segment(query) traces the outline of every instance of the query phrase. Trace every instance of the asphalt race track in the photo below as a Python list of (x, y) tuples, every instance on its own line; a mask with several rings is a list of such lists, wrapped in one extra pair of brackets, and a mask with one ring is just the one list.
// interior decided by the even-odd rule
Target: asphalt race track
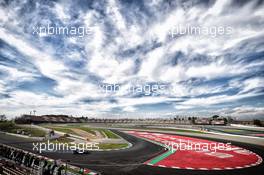
[(208, 126), (204, 126), (204, 128), (205, 128), (209, 131), (214, 131), (222, 133), (233, 134), (237, 135), (250, 136), (260, 137), (264, 137), (264, 132), (263, 130), (261, 131), (253, 129), (247, 128), (242, 128), (242, 129), (235, 127), (230, 127), (226, 126), (226, 127)]
[[(157, 145), (135, 137), (120, 132), (114, 131), (118, 134), (124, 138), (128, 141), (133, 144), (133, 147), (126, 149), (122, 150), (110, 151), (94, 151), (87, 155), (77, 155), (70, 153), (45, 153), (41, 154), (41, 155), (55, 159), (60, 159), (65, 161), (70, 160), (70, 164), (95, 170), (103, 173), (101, 174), (125, 174), (131, 170), (136, 169), (140, 166), (146, 161), (158, 155), (164, 153), (165, 149)], [(0, 134), (1, 142), (12, 146), (32, 152), (33, 146), (31, 141), (27, 141), (20, 138)]]
[(157, 166), (167, 168), (183, 169), (198, 170), (224, 170), (239, 169), (246, 168), (258, 165), (262, 163), (262, 158), (258, 155), (251, 151), (226, 143), (210, 141), (208, 140), (176, 135), (161, 133), (138, 131), (126, 131), (126, 133), (131, 134), (136, 136), (162, 145), (168, 149), (166, 152), (144, 163), (153, 166)]
[[(133, 147), (127, 149), (114, 151), (92, 152), (87, 155), (75, 155), (71, 153), (42, 153), (41, 155), (55, 159), (69, 160), (71, 164), (87, 168), (101, 172), (104, 175), (155, 175), (222, 175), (263, 175), (264, 169), (263, 162), (259, 165), (252, 167), (240, 169), (228, 170), (197, 170), (179, 169), (165, 168), (154, 166), (150, 166), (143, 163), (165, 152), (164, 148), (160, 146), (155, 144), (122, 132), (114, 131), (128, 141), (133, 144)], [(22, 149), (27, 150), (32, 152), (33, 144), (32, 146), (32, 141), (11, 136), (8, 136), (4, 134), (0, 134), (0, 142)], [(260, 146), (236, 142), (232, 142), (232, 144), (246, 149), (254, 152), (264, 158), (264, 148)], [(211, 139), (209, 140), (217, 141), (221, 142), (223, 140), (215, 139)]]

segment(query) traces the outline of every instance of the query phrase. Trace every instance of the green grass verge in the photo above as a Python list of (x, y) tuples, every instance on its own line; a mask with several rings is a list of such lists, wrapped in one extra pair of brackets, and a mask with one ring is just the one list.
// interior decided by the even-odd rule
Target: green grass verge
[(68, 125), (67, 127), (73, 128), (80, 129), (87, 132), (92, 134), (95, 135), (96, 135), (96, 132), (94, 131), (99, 131), (102, 135), (106, 135), (109, 138), (113, 139), (117, 139), (120, 137), (118, 136), (111, 131), (107, 129), (95, 128), (90, 128), (78, 125)]
[(94, 131), (99, 131), (102, 135), (106, 135), (108, 138), (113, 139), (117, 139), (121, 138), (119, 136), (115, 134), (111, 131), (107, 129), (95, 128), (89, 128), (84, 126), (78, 125), (72, 125), (62, 126), (64, 127), (57, 125), (52, 126), (50, 125), (41, 125), (44, 127), (55, 130), (56, 131), (64, 132), (65, 133), (78, 135), (78, 133), (76, 133), (70, 129), (80, 129), (94, 135), (96, 135), (96, 132)]
[(237, 129), (221, 129), (223, 130), (218, 130), (220, 131), (234, 133), (245, 132), (245, 131)]
[(24, 126), (22, 127), (21, 127), (15, 131), (19, 130), (23, 131), (27, 133), (30, 133), (31, 137), (45, 137), (46, 136), (46, 132), (42, 130), (36, 128), (32, 128)]
[(100, 143), (99, 146), (100, 149), (118, 149), (127, 147), (129, 145), (126, 143), (115, 144), (109, 143)]
[(3, 121), (5, 122), (0, 122), (0, 130), (4, 132), (13, 132), (17, 129), (19, 129), (19, 128), (14, 122), (8, 121)]
[(44, 127), (55, 130), (55, 131), (64, 132), (64, 133), (78, 135), (78, 133), (76, 133), (73, 131), (71, 130), (74, 129), (80, 129), (87, 132), (92, 134), (95, 135), (95, 133), (92, 129), (84, 127), (81, 127), (77, 125), (71, 125), (63, 126), (55, 125), (53, 126), (49, 125), (43, 125), (43, 127)]
[(96, 133), (93, 129), (86, 127), (77, 127), (79, 128), (75, 127), (76, 129), (80, 129), (94, 135), (96, 135)]
[(56, 139), (51, 140), (52, 143), (69, 143), (74, 141), (74, 140), (64, 136), (62, 136)]
[(103, 130), (103, 131), (108, 138), (115, 139), (119, 139), (120, 137), (111, 131), (106, 129)]
[(182, 132), (189, 133), (193, 133), (206, 134), (205, 132), (200, 131), (196, 130), (198, 131), (194, 130), (190, 130), (180, 129), (166, 128), (145, 128), (148, 130), (154, 130), (169, 131)]
[(73, 134), (78, 135), (76, 133), (69, 128), (56, 126), (45, 126), (46, 128), (51, 129), (55, 131), (57, 131), (69, 134)]
[(45, 131), (35, 128), (31, 127), (30, 125), (28, 126), (22, 125), (18, 125), (10, 121), (5, 121), (7, 122), (0, 122), (0, 130), (6, 132), (18, 134), (24, 133), (24, 135), (27, 135), (33, 137), (45, 137), (46, 133)]

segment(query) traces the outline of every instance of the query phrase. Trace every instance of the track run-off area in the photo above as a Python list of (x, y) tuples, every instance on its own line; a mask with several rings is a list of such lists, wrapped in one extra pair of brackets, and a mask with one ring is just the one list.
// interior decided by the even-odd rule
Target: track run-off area
[(251, 167), (256, 166), (262, 163), (262, 158), (257, 154), (249, 150), (233, 145), (226, 143), (217, 142), (204, 139), (188, 137), (189, 136), (182, 136), (170, 134), (149, 132), (135, 131), (124, 131), (125, 133), (153, 142), (169, 149), (166, 152), (151, 159), (145, 162), (144, 164), (159, 167), (192, 170), (230, 170), (247, 168)]

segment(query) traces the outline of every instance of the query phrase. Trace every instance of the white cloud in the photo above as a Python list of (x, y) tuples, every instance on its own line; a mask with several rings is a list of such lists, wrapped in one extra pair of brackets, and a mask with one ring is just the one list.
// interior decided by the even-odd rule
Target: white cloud
[(5, 81), (4, 83), (2, 79), (0, 82), (0, 93), (3, 93), (5, 90)]
[(249, 106), (243, 105), (245, 106), (242, 106), (234, 108), (225, 108), (218, 111), (221, 115), (226, 115), (234, 117), (237, 119), (243, 120), (247, 120), (259, 118), (260, 119), (264, 119), (264, 108), (262, 107), (253, 106)]
[(54, 10), (57, 15), (60, 19), (61, 20), (63, 21), (68, 20), (70, 19), (70, 15), (69, 14), (68, 15), (66, 11), (67, 7), (61, 4), (57, 3), (55, 3)]
[(237, 101), (238, 100), (249, 97), (252, 97), (257, 96), (262, 94), (260, 93), (248, 93), (248, 94), (230, 95), (231, 96), (225, 95), (221, 95), (208, 97), (194, 98), (187, 100), (181, 103), (183, 105), (188, 105), (196, 107), (203, 106), (209, 106), (222, 103), (226, 103), (226, 104)]
[(128, 107), (124, 107), (123, 110), (123, 111), (128, 112), (135, 112), (136, 110), (136, 108), (131, 106), (126, 106)]
[(19, 82), (33, 80), (36, 75), (31, 73), (20, 71), (18, 69), (14, 68), (1, 65), (0, 66), (0, 70), (1, 70), (7, 74), (4, 78), (5, 81), (14, 81)]
[(7, 43), (13, 46), (19, 51), (24, 54), (27, 55), (31, 62), (37, 66), (41, 72), (42, 73), (48, 77), (56, 79), (56, 77), (60, 75), (63, 72), (67, 70), (65, 66), (61, 62), (57, 61), (51, 57), (51, 56), (46, 53), (40, 51), (32, 46), (24, 40), (13, 35), (4, 29), (0, 27), (0, 37)]
[(239, 92), (242, 93), (252, 90), (256, 88), (263, 88), (264, 86), (264, 78), (262, 77), (253, 77), (255, 78), (248, 79), (243, 82), (243, 84), (244, 86), (242, 91)]
[[(188, 8), (182, 8), (182, 4), (178, 2), (176, 7), (164, 5), (162, 1), (154, 1), (144, 4), (150, 8), (148, 13), (153, 13), (155, 17), (150, 17), (144, 10), (138, 7), (131, 9), (127, 6), (123, 6), (122, 2), (110, 1), (106, 4), (92, 4), (93, 8), (86, 11), (84, 6), (78, 10), (78, 6), (74, 6), (74, 12), (70, 10), (72, 4), (56, 2), (52, 8), (46, 4), (42, 10), (40, 2), (36, 6), (37, 10), (24, 20), (18, 15), (24, 4), (14, 3), (9, 7), (0, 7), (0, 37), (4, 42), (13, 47), (24, 56), (28, 62), (38, 69), (41, 75), (50, 78), (56, 82), (51, 90), (60, 97), (21, 91), (12, 91), (10, 99), (1, 99), (2, 105), (6, 110), (13, 106), (19, 111), (28, 110), (32, 107), (38, 108), (38, 111), (64, 112), (71, 113), (87, 113), (87, 111), (110, 111), (114, 108), (123, 108), (123, 111), (134, 112), (138, 111), (137, 105), (151, 105), (161, 103), (171, 104), (178, 100), (185, 100), (174, 104), (177, 110), (190, 110), (198, 107), (201, 109), (205, 106), (211, 106), (223, 103), (233, 103), (239, 99), (261, 95), (252, 89), (263, 88), (263, 77), (254, 77), (243, 81), (245, 75), (255, 75), (254, 71), (258, 72), (257, 68), (263, 67), (264, 61), (256, 61), (246, 62), (247, 58), (240, 58), (234, 61), (230, 60), (246, 55), (263, 51), (259, 45), (263, 36), (263, 5), (256, 6), (256, 1), (250, 2), (242, 7), (231, 6), (232, 1), (224, 0), (218, 0), (208, 8), (202, 5), (195, 5)], [(47, 42), (45, 37), (40, 38), (37, 43), (21, 26), (27, 25), (29, 26), (37, 24), (39, 19), (41, 24), (55, 20), (49, 15), (50, 11), (65, 24), (81, 24), (92, 28), (92, 34), (83, 38), (61, 38), (64, 45), (54, 48), (54, 43), (58, 42), (55, 36), (51, 42)], [(124, 88), (133, 84), (132, 80), (142, 80), (143, 84), (150, 81), (165, 82), (174, 86), (174, 90), (167, 92), (164, 96), (150, 97), (130, 98), (132, 94), (128, 94), (125, 89), (115, 94), (105, 94), (97, 90), (100, 86), (96, 83), (123, 83)], [(207, 27), (216, 26), (231, 27), (233, 32), (229, 35), (224, 35), (215, 37), (206, 35), (183, 35), (172, 39), (169, 32), (177, 25), (185, 25)], [(0, 92), (5, 91), (9, 81), (20, 81), (31, 80), (37, 72), (23, 71), (16, 68), (0, 65), (0, 69), (8, 75), (0, 85)], [(224, 82), (219, 85), (203, 84), (215, 79), (229, 77), (231, 82)], [(69, 63), (83, 61), (85, 69), (67, 65)], [(231, 89), (242, 89), (238, 95), (224, 94)], [(174, 64), (170, 64), (170, 58), (174, 58), (177, 53), (182, 53), (182, 57), (177, 60)], [(99, 102), (87, 103), (80, 101), (85, 98), (98, 99)], [(188, 80), (201, 80), (200, 84), (194, 85)], [(48, 15), (44, 16), (39, 15), (44, 8)], [(117, 100), (116, 104), (108, 102), (109, 98)], [(32, 24), (23, 24), (29, 18)], [(80, 48), (68, 52), (73, 46)], [(69, 21), (73, 16), (78, 19)], [(221, 95), (216, 95), (212, 93), (224, 93)], [(203, 96), (209, 94), (213, 95), (209, 97)], [(90, 76), (96, 78), (90, 80)], [(22, 99), (31, 99), (26, 101)]]

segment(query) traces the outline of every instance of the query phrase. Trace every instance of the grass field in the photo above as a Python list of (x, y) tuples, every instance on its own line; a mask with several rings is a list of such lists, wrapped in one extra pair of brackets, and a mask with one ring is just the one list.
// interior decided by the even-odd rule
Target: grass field
[(120, 137), (111, 131), (109, 130), (104, 129), (103, 131), (107, 136), (109, 138), (116, 139), (120, 138)]
[(62, 136), (58, 138), (50, 141), (53, 143), (69, 143), (74, 141), (74, 140), (64, 136)]
[[(91, 128), (84, 126), (86, 125), (78, 124), (63, 125), (53, 124), (47, 124), (43, 125), (40, 126), (42, 126), (51, 129), (69, 134), (79, 135), (78, 134), (71, 130), (74, 129), (80, 129), (89, 133), (95, 135), (97, 131), (101, 133), (104, 136), (111, 139), (120, 139), (120, 137), (111, 131), (107, 129), (99, 128)], [(128, 146), (128, 143), (100, 143), (99, 146), (99, 148), (104, 150), (107, 149), (119, 149), (124, 148)], [(64, 143), (69, 143), (73, 141), (69, 138), (65, 137), (61, 137), (60, 139), (54, 140), (51, 142)]]
[(96, 133), (93, 129), (86, 127), (76, 127), (74, 128), (80, 129), (94, 135), (96, 135)]
[(206, 134), (205, 132), (200, 131), (196, 130), (198, 131), (194, 130), (180, 129), (178, 129), (174, 128), (176, 129), (170, 128), (144, 128), (150, 130), (154, 130), (169, 131), (182, 132), (189, 133), (193, 133)]
[(77, 132), (76, 134), (75, 132), (71, 130), (71, 128), (62, 127), (56, 126), (52, 126), (48, 125), (50, 126), (45, 126), (46, 128), (61, 132), (69, 134), (75, 134), (76, 136)]
[[(108, 149), (118, 149), (127, 147), (129, 145), (126, 143), (113, 143), (115, 144), (111, 143), (99, 143), (99, 148), (103, 150)], [(69, 144), (75, 140), (73, 140), (67, 137), (61, 136), (63, 137), (57, 138), (59, 139), (50, 140), (51, 143), (66, 143), (70, 145), (74, 145), (73, 144)]]
[(126, 143), (115, 144), (107, 143), (100, 143), (99, 146), (100, 149), (118, 149), (127, 147), (129, 145)]
[(222, 131), (226, 132), (230, 132), (232, 133), (235, 132), (233, 133), (246, 132), (244, 130), (234, 129), (223, 129)]
[(23, 126), (24, 127), (21, 127), (13, 132), (16, 133), (18, 130), (23, 131), (31, 134), (29, 135), (32, 137), (45, 137), (46, 133), (45, 131), (39, 129), (27, 127)]
[(19, 125), (14, 123), (10, 121), (5, 121), (7, 122), (0, 122), (0, 130), (6, 132), (12, 133), (19, 134), (27, 135), (33, 137), (45, 137), (46, 133), (45, 131), (35, 128), (34, 128), (29, 125), (28, 126), (26, 125)]
[(82, 125), (76, 125), (73, 124), (69, 125), (41, 125), (44, 127), (51, 129), (69, 134), (73, 134), (77, 135), (79, 134), (71, 130), (74, 129), (80, 129), (94, 135), (96, 135), (96, 132), (94, 131), (99, 131), (102, 135), (106, 135), (107, 137), (108, 138), (113, 139), (117, 139), (121, 138), (119, 136), (115, 134), (111, 131), (107, 129), (97, 128), (92, 128), (86, 127)]

